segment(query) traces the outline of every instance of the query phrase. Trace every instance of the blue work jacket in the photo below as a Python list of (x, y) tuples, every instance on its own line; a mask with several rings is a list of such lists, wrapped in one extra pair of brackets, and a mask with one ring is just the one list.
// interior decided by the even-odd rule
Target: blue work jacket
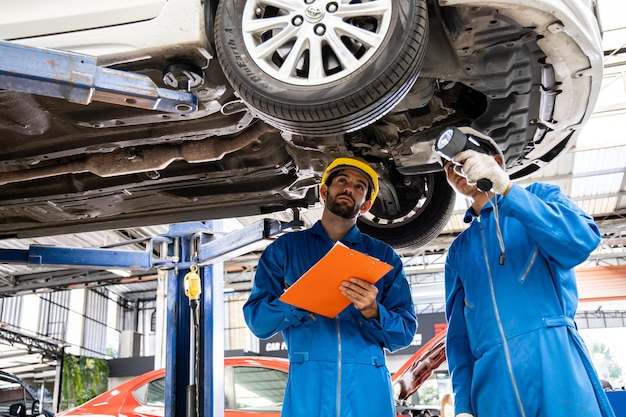
[(498, 196), (498, 218), (504, 244), (505, 264), (500, 264), (501, 249), (497, 236), (497, 225), (492, 204), (487, 204), (476, 218), (470, 207), (465, 219), (472, 224), (451, 245), (445, 265), (446, 309), (448, 324), (447, 355), (455, 397), (455, 413), (467, 412), (477, 417), (597, 416), (614, 416), (574, 321), (578, 300), (576, 280), (573, 268), (585, 260), (600, 242), (600, 233), (592, 218), (585, 213), (562, 194), (558, 187), (545, 184), (533, 184), (526, 188), (514, 184), (506, 197)]
[(347, 246), (391, 264), (394, 268), (375, 284), (378, 288), (379, 319), (367, 319), (351, 304), (334, 319), (304, 311), (278, 300), (282, 293), (330, 250), (334, 243), (319, 221), (308, 230), (292, 232), (282, 236), (265, 249), (259, 262), (250, 296), (243, 308), (245, 319), (253, 334), (265, 340), (281, 330), (288, 349), (290, 368), (282, 413), (283, 417), (361, 417), (365, 416), (388, 417), (395, 416), (395, 407), (389, 372), (386, 366), (384, 349), (395, 351), (410, 345), (417, 327), (417, 320), (410, 290), (400, 258), (389, 245), (361, 233), (355, 225), (341, 241)]

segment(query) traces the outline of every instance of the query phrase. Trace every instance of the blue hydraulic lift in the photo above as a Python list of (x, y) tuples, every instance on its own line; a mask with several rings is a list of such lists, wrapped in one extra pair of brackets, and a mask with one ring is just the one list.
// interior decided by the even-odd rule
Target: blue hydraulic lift
[[(244, 228), (227, 234), (221, 233), (222, 221), (192, 222), (172, 225), (166, 234), (153, 237), (147, 241), (145, 250), (118, 250), (125, 242), (120, 243), (114, 248), (81, 248), (32, 245), (27, 249), (0, 249), (0, 263), (23, 264), (33, 266), (60, 266), (141, 270), (154, 268), (167, 271), (167, 335), (165, 392), (173, 394), (165, 396), (165, 416), (208, 417), (224, 415), (223, 367), (224, 359), (223, 273), (222, 262), (254, 249), (261, 241), (303, 226), (295, 211), (294, 221), (284, 223), (273, 219), (264, 219)], [(156, 249), (160, 249), (160, 256), (155, 256)]]

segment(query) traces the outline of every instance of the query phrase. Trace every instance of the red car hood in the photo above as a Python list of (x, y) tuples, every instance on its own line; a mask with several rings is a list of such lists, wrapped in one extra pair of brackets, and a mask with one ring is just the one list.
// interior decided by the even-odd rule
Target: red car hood
[(415, 353), (407, 361), (392, 377), (392, 382), (394, 386), (394, 391), (399, 393), (398, 400), (405, 400), (419, 388), (432, 374), (437, 369), (446, 361), (445, 348), (445, 341), (446, 331), (442, 331), (424, 345)]

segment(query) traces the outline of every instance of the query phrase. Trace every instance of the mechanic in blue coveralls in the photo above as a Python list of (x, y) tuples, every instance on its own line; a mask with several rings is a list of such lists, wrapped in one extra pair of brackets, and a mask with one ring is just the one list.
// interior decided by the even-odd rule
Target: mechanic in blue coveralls
[[(446, 310), (448, 324), (447, 343), (447, 356), (454, 391), (456, 416), (475, 417), (555, 416), (562, 417), (577, 416), (594, 417), (614, 415), (574, 321), (578, 299), (574, 267), (587, 259), (600, 241), (600, 234), (593, 220), (553, 185), (536, 183), (524, 188), (511, 182), (504, 169), (504, 157), (493, 139), (465, 126), (459, 129), (477, 139), (490, 154), (467, 150), (459, 153), (450, 160), (443, 160), (448, 181), (452, 188), (467, 198), (471, 206), (466, 212), (465, 221), (470, 227), (457, 237), (450, 247), (445, 266)], [(476, 184), (481, 179), (491, 180), (492, 188), (487, 192), (480, 191)]]
[[(288, 347), (290, 367), (282, 412), (282, 417), (395, 417), (393, 394), (384, 349), (392, 352), (408, 346), (413, 338), (418, 324), (410, 289), (399, 257), (389, 245), (360, 232), (356, 225), (356, 218), (369, 210), (378, 192), (378, 175), (364, 160), (350, 158), (337, 158), (325, 169), (319, 193), (324, 203), (322, 218), (309, 229), (285, 234), (266, 248), (259, 261), (251, 294), (243, 308), (246, 321), (253, 334), (264, 340), (281, 331)], [(341, 283), (340, 290), (352, 303), (334, 319), (311, 313), (278, 300), (283, 291), (326, 254), (337, 241), (392, 265), (393, 269), (374, 285), (355, 277)]]

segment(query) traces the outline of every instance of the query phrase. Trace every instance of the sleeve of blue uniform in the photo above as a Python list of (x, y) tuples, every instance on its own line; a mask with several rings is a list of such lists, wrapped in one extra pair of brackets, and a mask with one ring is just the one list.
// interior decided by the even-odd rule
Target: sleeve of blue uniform
[(448, 325), (446, 340), (446, 354), (453, 387), (455, 408), (455, 413), (465, 413), (474, 414), (471, 403), (471, 388), (475, 358), (471, 352), (465, 319), (464, 310), (465, 300), (464, 289), (454, 266), (446, 261), (445, 270), (446, 314)]
[(244, 317), (247, 324), (253, 334), (262, 339), (268, 338), (288, 327), (300, 325), (307, 316), (307, 312), (278, 300), (284, 290), (284, 273), (285, 251), (278, 241), (276, 241), (264, 250), (258, 264), (251, 293), (243, 308)]
[(386, 261), (394, 267), (383, 279), (383, 293), (379, 301), (379, 319), (360, 320), (364, 332), (392, 353), (409, 345), (412, 341), (417, 328), (417, 319), (412, 299), (411, 290), (403, 270), (403, 266), (399, 257), (388, 252)]
[(587, 259), (589, 255), (600, 243), (601, 237), (599, 230), (592, 217), (587, 214), (563, 194), (557, 186), (538, 183), (525, 188), (515, 184), (510, 189), (500, 206), (500, 213), (502, 217), (510, 216), (517, 219), (527, 228), (528, 232), (547, 259), (553, 260), (564, 268), (569, 269), (574, 267)]

